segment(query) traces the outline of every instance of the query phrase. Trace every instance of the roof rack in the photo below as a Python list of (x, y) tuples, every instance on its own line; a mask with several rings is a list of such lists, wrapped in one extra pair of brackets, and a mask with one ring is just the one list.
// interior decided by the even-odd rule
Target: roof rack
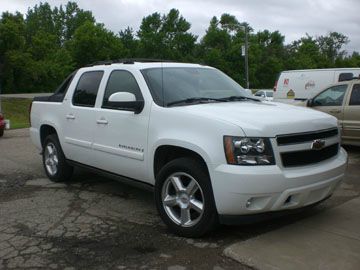
[(124, 59), (109, 60), (101, 61), (97, 61), (91, 64), (87, 65), (87, 67), (89, 67), (99, 65), (108, 65), (121, 63), (124, 64), (133, 64), (136, 62), (146, 63), (163, 62), (175, 62), (177, 61), (159, 59), (141, 58), (122, 58)]

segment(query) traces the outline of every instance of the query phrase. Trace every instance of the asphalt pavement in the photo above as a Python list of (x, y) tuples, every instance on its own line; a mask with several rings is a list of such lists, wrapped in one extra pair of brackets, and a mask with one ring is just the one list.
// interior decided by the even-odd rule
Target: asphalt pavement
[(41, 163), (41, 157), (30, 141), (27, 129), (5, 131), (4, 137), (0, 139), (0, 269), (42, 268), (47, 269), (204, 269), (251, 269), (252, 265), (247, 262), (231, 259), (223, 252), (229, 247), (280, 231), (315, 217), (323, 213), (338, 209), (360, 196), (360, 148), (347, 148), (350, 155), (349, 169), (345, 181), (330, 199), (315, 208), (302, 213), (246, 226), (223, 226), (208, 236), (200, 239), (186, 239), (170, 234), (157, 215), (151, 192), (134, 188), (92, 173), (77, 169), (71, 182), (65, 183), (52, 183), (45, 176)]

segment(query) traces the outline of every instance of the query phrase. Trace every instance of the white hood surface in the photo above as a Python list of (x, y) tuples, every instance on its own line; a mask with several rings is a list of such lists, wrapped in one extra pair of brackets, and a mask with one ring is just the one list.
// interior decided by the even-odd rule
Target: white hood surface
[(246, 136), (273, 137), (277, 135), (286, 134), (306, 132), (332, 128), (337, 127), (337, 119), (332, 116), (312, 109), (273, 102), (239, 101), (231, 102), (211, 103), (176, 107), (176, 109), (184, 111), (184, 113), (196, 114), (196, 115), (228, 122), (239, 126), (244, 132)]

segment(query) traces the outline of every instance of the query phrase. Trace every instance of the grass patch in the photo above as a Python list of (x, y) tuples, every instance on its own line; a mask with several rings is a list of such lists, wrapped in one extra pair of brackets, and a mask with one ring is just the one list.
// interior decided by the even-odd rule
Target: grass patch
[(30, 126), (29, 119), (29, 108), (30, 104), (32, 101), (32, 99), (9, 98), (8, 98), (1, 98), (1, 108), (2, 112), (4, 115), (5, 119), (9, 119), (10, 121), (10, 129), (26, 128)]

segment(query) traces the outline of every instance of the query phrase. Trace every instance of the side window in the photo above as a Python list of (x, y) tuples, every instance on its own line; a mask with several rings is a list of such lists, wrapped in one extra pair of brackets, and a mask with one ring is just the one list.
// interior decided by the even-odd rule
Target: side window
[(345, 93), (347, 89), (347, 85), (343, 85), (339, 85), (331, 87), (327, 89), (314, 98), (313, 103), (314, 106), (341, 106), (344, 98)]
[(345, 81), (353, 79), (354, 75), (353, 73), (340, 73), (339, 75), (338, 82)]
[(103, 71), (90, 71), (82, 74), (77, 85), (73, 95), (73, 100), (72, 98), (73, 105), (80, 106), (90, 107), (94, 107), (98, 90), (101, 80), (103, 76)]
[(263, 92), (261, 91), (258, 92), (254, 95), (257, 96), (259, 97), (262, 96)]
[(57, 89), (55, 92), (55, 94), (65, 94), (69, 86), (72, 81), (74, 74), (73, 74), (69, 76), (68, 76)]
[(354, 84), (351, 95), (349, 104), (350, 106), (353, 105), (360, 105), (360, 84)]
[(114, 93), (119, 92), (128, 92), (134, 94), (136, 98), (136, 100), (143, 100), (142, 94), (137, 82), (135, 78), (130, 72), (123, 70), (116, 70), (111, 73), (109, 78), (107, 84), (104, 95), (102, 108), (113, 108), (108, 104), (108, 100), (110, 96)]

